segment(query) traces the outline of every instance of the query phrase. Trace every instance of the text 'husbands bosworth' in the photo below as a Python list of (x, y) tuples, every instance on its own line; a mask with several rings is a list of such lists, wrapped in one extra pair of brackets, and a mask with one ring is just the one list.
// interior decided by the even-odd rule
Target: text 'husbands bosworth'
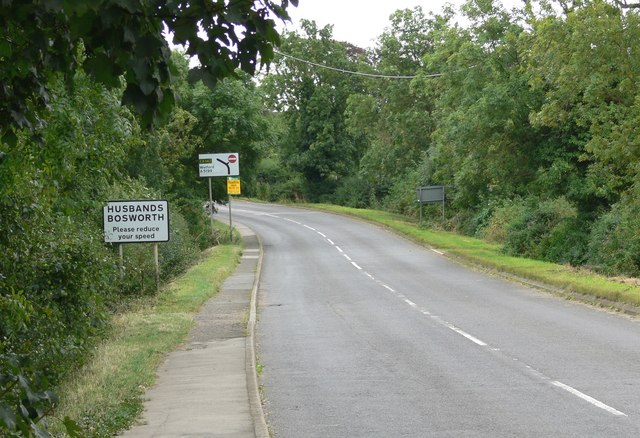
[(122, 205), (107, 205), (107, 222), (124, 222), (147, 221), (164, 221), (165, 219), (164, 205), (160, 204), (153, 204), (137, 205), (126, 204)]

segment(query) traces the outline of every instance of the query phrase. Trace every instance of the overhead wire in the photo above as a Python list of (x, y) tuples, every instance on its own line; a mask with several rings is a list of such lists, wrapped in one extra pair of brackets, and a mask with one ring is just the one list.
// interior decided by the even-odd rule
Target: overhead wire
[[(373, 73), (369, 73), (353, 71), (317, 63), (284, 53), (274, 48), (275, 53), (281, 56), (300, 62), (317, 67), (352, 75), (362, 76), (374, 78), (393, 79), (413, 79), (419, 76), (417, 75), (389, 75)], [(439, 77), (444, 75), (441, 73), (436, 73), (434, 74), (422, 75), (422, 77)]]

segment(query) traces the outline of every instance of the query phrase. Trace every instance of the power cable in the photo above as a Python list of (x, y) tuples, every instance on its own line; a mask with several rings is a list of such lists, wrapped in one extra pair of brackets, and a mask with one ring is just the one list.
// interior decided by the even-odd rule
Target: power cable
[[(417, 75), (390, 75), (376, 74), (361, 72), (352, 71), (320, 64), (300, 58), (284, 53), (274, 48), (274, 52), (284, 57), (292, 59), (309, 65), (343, 73), (374, 78), (395, 79), (413, 79), (419, 76)], [(434, 74), (424, 75), (424, 77), (439, 77), (444, 75), (441, 73)]]

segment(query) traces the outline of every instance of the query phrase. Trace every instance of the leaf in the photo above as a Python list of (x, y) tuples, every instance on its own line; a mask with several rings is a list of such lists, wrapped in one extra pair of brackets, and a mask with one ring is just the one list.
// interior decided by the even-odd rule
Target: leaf
[(0, 59), (5, 58), (11, 57), (12, 53), (12, 51), (11, 44), (7, 41), (3, 39), (0, 39)]
[(51, 438), (51, 435), (45, 430), (37, 426), (36, 424), (32, 423), (31, 427), (35, 437), (40, 438)]
[(98, 81), (110, 87), (116, 87), (120, 84), (119, 76), (120, 72), (117, 68), (112, 60), (103, 52), (98, 52), (87, 57), (84, 63), (85, 69)]
[(0, 404), (0, 421), (6, 425), (9, 430), (15, 430), (16, 426), (16, 417), (14, 412), (4, 404)]
[(78, 424), (67, 416), (64, 417), (63, 423), (65, 427), (67, 435), (71, 438), (82, 438), (85, 436), (82, 430)]
[(11, 147), (15, 147), (17, 144), (18, 138), (13, 130), (14, 129), (9, 128), (2, 136), (2, 142), (10, 146)]
[(152, 81), (144, 79), (140, 82), (139, 86), (144, 95), (148, 96), (152, 94), (156, 89), (157, 88), (157, 84)]

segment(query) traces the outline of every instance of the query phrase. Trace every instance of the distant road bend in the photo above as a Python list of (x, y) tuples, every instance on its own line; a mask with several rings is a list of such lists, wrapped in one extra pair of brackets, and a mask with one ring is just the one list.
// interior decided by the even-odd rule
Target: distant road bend
[(233, 219), (250, 227), (262, 238), (265, 252), (260, 292), (260, 313), (258, 327), (259, 359), (264, 368), (262, 379), (268, 421), (276, 437), (640, 437), (640, 321), (577, 304), (463, 267), (433, 250), (421, 248), (380, 228), (352, 219), (326, 213), (274, 205), (233, 202)]

